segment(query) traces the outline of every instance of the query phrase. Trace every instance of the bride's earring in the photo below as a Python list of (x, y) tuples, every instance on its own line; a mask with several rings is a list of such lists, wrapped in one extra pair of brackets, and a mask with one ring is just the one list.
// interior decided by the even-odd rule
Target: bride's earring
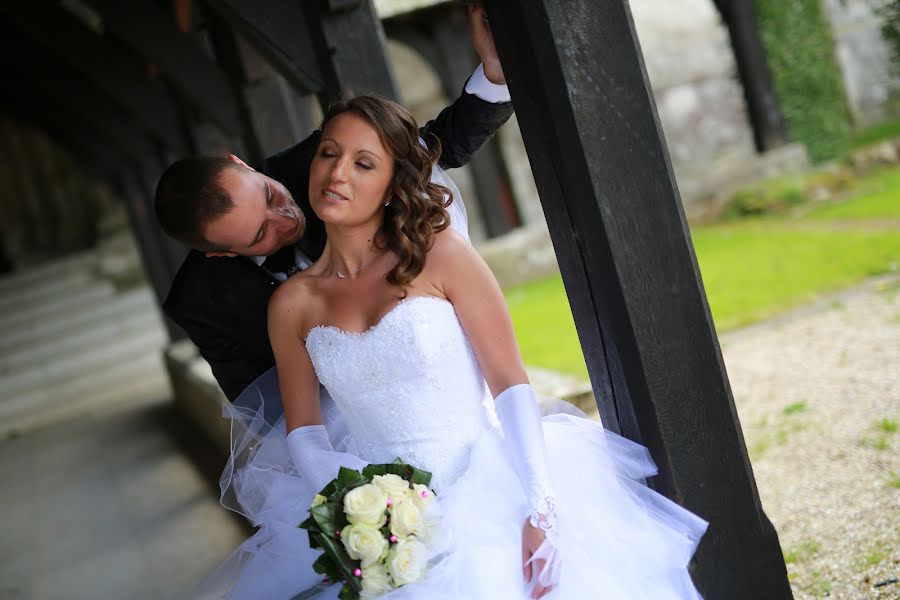
[(390, 203), (390, 200), (389, 200), (385, 202), (384, 202), (383, 206), (387, 207)]

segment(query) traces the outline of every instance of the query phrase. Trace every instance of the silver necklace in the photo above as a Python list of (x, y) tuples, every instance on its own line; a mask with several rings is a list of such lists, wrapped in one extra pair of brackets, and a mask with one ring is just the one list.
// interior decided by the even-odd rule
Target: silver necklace
[[(376, 253), (371, 257), (358, 269), (356, 273), (352, 274), (352, 277), (356, 277), (377, 258), (377, 257), (381, 255)], [(345, 279), (351, 278), (348, 273), (343, 272), (335, 266), (334, 268), (335, 274), (338, 278)]]

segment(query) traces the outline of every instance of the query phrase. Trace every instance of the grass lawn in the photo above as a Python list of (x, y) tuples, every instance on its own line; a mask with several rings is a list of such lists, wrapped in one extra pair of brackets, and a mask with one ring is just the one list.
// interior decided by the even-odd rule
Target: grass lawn
[(853, 134), (849, 142), (851, 148), (860, 148), (888, 139), (900, 137), (900, 120), (893, 120), (874, 125)]
[[(800, 218), (768, 217), (695, 227), (692, 236), (717, 331), (721, 332), (760, 320), (812, 300), (818, 295), (856, 283), (868, 277), (896, 270), (900, 261), (900, 228), (879, 226), (877, 220), (900, 218), (900, 169), (889, 169), (875, 173), (855, 183), (853, 193), (841, 202), (821, 207)], [(505, 291), (526, 363), (586, 377), (586, 371), (561, 278), (557, 276)]]

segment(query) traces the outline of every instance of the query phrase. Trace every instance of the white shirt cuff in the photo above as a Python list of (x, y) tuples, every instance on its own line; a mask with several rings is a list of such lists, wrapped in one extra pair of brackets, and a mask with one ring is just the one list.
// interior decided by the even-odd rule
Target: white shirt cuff
[(510, 102), (511, 99), (508, 88), (505, 84), (501, 85), (495, 84), (489, 81), (484, 73), (483, 64), (479, 64), (478, 68), (469, 79), (465, 87), (465, 91), (476, 96), (485, 101), (493, 103), (501, 103)]

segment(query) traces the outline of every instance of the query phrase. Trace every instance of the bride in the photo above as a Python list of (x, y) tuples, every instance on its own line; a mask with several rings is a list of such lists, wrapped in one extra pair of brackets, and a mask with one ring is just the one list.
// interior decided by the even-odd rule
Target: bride
[[(311, 566), (319, 552), (309, 548), (305, 531), (298, 528), (315, 493), (336, 475), (339, 465), (359, 469), (369, 463), (387, 463), (397, 458), (431, 472), (441, 516), (441, 556), (433, 561), (424, 579), (386, 594), (383, 598), (548, 598), (699, 598), (686, 568), (707, 523), (642, 485), (655, 470), (646, 450), (583, 418), (563, 414), (541, 417), (518, 350), (511, 321), (499, 285), (472, 246), (449, 226), (450, 190), (429, 180), (438, 153), (420, 143), (415, 119), (400, 106), (378, 97), (359, 97), (334, 106), (324, 118), (320, 143), (311, 167), (309, 195), (312, 208), (325, 224), (329, 241), (319, 261), (278, 288), (269, 305), (269, 332), (277, 363), (284, 416), (274, 427), (262, 427), (249, 415), (251, 441), (235, 448), (224, 481), (233, 500), (259, 529), (210, 577), (205, 587), (229, 598), (291, 598), (318, 585), (322, 598), (336, 597), (340, 586), (323, 583)], [(347, 435), (336, 441), (320, 405), (320, 383), (339, 409)], [(380, 583), (363, 572), (364, 596), (375, 597)]]

